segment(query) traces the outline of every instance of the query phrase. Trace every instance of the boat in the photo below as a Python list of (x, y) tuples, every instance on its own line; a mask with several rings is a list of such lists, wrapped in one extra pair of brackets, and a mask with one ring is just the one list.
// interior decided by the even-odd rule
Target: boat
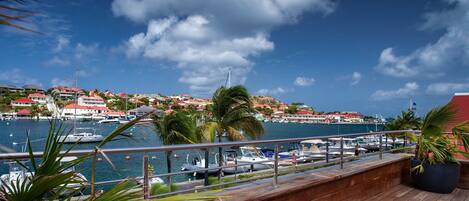
[[(247, 172), (250, 170), (250, 165), (247, 163), (239, 163), (238, 160), (238, 155), (237, 151), (233, 150), (227, 150), (229, 151), (225, 151), (224, 158), (224, 164), (225, 168), (223, 168), (223, 172), (227, 174), (231, 174)], [(246, 164), (247, 165), (242, 165), (242, 164)], [(236, 165), (240, 165), (241, 166), (236, 166)]]
[[(189, 160), (190, 156), (190, 154), (187, 154), (186, 159), (186, 163), (183, 164), (181, 168), (182, 171), (195, 171), (194, 174), (195, 177), (197, 173), (198, 174), (205, 174), (206, 170), (204, 170), (205, 168), (205, 158), (202, 158), (199, 153), (199, 155), (195, 157), (194, 158), (193, 156), (191, 161)], [(209, 168), (214, 168), (218, 167), (218, 164), (216, 163), (209, 163)], [(218, 169), (210, 169), (212, 170), (208, 170), (209, 175), (210, 174), (213, 174), (218, 172)], [(215, 159), (216, 157), (218, 155), (215, 155)]]
[(21, 183), (27, 179), (32, 177), (33, 173), (26, 171), (26, 169), (22, 166), (16, 162), (6, 162), (9, 166), (9, 172), (8, 174), (4, 174), (0, 176), (1, 183), (0, 184), (6, 191), (10, 191), (7, 189), (9, 188), (3, 187), (4, 185), (10, 187), (10, 188), (15, 187), (11, 185)]
[(310, 157), (314, 160), (321, 160), (326, 158), (326, 151), (324, 148), (326, 144), (327, 143), (319, 139), (313, 139), (311, 140), (305, 140), (300, 142), (300, 146), (302, 151), (304, 155), (306, 155)]
[(227, 173), (237, 172), (239, 170), (234, 170), (236, 169), (240, 169), (241, 166), (241, 172), (242, 171), (246, 170), (251, 171), (255, 171), (260, 170), (269, 169), (273, 168), (273, 161), (267, 157), (262, 153), (261, 149), (257, 147), (244, 146), (239, 148), (241, 153), (241, 156), (235, 158), (236, 163), (240, 166), (236, 168), (234, 167), (228, 168), (224, 168), (223, 171)]
[[(76, 171), (74, 166), (71, 166), (62, 173), (73, 172), (75, 173), (75, 182), (66, 185), (66, 189), (62, 192), (60, 193), (63, 195), (73, 194), (77, 194), (81, 193), (84, 189), (85, 188), (85, 184), (87, 181), (86, 177), (82, 174)], [(60, 161), (61, 164), (66, 163), (73, 161), (77, 159), (77, 157), (71, 156), (67, 157), (63, 157)]]
[(120, 120), (117, 118), (107, 118), (103, 119), (97, 122), (98, 124), (113, 123), (120, 123)]
[(100, 142), (105, 138), (101, 135), (97, 134), (95, 134), (95, 129), (93, 128), (75, 128), (73, 133), (68, 135), (62, 136), (61, 135), (59, 139), (65, 143), (87, 143)]
[[(352, 142), (356, 140), (352, 138), (342, 138), (343, 142), (343, 156), (347, 157), (348, 156), (355, 156), (358, 151), (358, 154), (363, 153), (364, 153), (368, 150), (357, 145), (353, 146)], [(341, 151), (340, 142), (341, 138), (329, 138), (329, 140), (333, 142), (333, 145), (329, 147), (329, 154), (330, 154), (335, 157), (339, 157), (341, 153)]]

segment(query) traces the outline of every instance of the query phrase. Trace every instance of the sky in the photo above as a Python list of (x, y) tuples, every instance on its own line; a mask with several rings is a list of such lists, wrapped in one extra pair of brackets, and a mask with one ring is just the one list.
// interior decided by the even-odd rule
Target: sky
[(455, 92), (469, 92), (469, 0), (365, 0), (359, 1), (341, 0), (210, 0), (198, 1), (154, 0), (72, 1), (49, 0), (26, 3), (23, 7), (36, 13), (21, 24), (38, 31), (43, 34), (27, 33), (7, 27), (0, 27), (0, 43), (2, 51), (0, 55), (0, 82), (15, 85), (36, 84), (46, 88), (58, 85), (72, 85), (76, 74), (79, 87), (130, 93), (161, 93), (167, 95), (187, 93), (199, 97), (209, 97), (216, 88), (224, 84), (229, 70), (231, 72), (231, 84), (244, 84), (253, 95), (270, 95), (288, 103), (303, 102), (318, 111), (357, 111), (370, 115), (392, 116), (407, 108), (411, 99), (417, 103), (417, 113), (422, 115), (432, 108), (447, 103)]

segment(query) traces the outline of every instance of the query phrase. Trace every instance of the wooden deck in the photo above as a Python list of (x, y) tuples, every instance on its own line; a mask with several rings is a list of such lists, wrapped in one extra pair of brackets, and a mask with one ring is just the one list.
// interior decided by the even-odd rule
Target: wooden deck
[(469, 190), (457, 189), (450, 194), (441, 194), (424, 191), (417, 189), (407, 185), (402, 184), (394, 187), (390, 189), (371, 198), (367, 199), (367, 201), (377, 201), (375, 200), (384, 201), (469, 201)]

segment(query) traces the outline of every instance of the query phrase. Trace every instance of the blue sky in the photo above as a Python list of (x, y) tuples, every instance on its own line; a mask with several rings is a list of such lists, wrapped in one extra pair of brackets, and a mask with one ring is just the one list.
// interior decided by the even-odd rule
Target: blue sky
[(254, 1), (234, 0), (183, 1), (165, 0), (64, 1), (52, 0), (25, 5), (28, 9), (38, 12), (24, 25), (42, 31), (42, 35), (20, 32), (3, 26), (0, 30), (2, 51), (0, 58), (0, 82), (21, 85), (30, 83), (39, 84), (46, 88), (55, 85), (67, 85), (72, 83), (74, 71), (78, 71), (80, 87), (126, 92), (176, 94), (187, 93), (206, 98), (218, 86), (224, 83), (227, 72), (231, 68), (234, 84), (244, 84), (252, 94), (271, 95), (287, 102), (303, 102), (321, 111), (346, 110), (371, 114), (394, 115), (408, 106), (410, 97), (418, 104), (418, 113), (423, 114), (431, 108), (448, 102), (454, 92), (469, 91), (469, 2), (462, 0), (446, 0), (438, 1), (420, 0), (358, 1), (304, 0), (287, 1), (277, 0)]

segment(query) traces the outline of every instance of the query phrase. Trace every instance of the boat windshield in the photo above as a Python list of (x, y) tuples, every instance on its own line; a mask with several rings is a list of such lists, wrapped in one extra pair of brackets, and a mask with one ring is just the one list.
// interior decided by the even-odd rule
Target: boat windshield
[(259, 158), (265, 158), (265, 155), (258, 149), (260, 148), (246, 147), (242, 147), (240, 148), (241, 150), (242, 156), (246, 157)]

